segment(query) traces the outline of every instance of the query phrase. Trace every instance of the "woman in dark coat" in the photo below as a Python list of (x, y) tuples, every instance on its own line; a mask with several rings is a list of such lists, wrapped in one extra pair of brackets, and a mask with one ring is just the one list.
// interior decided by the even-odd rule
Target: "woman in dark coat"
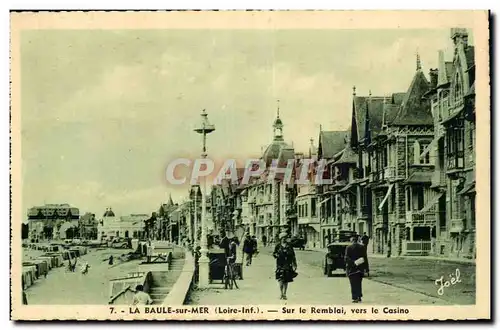
[(278, 280), (281, 294), (280, 299), (286, 300), (287, 299), (286, 295), (288, 286), (288, 283), (293, 281), (293, 279), (297, 274), (296, 272), (297, 266), (295, 254), (293, 248), (290, 243), (286, 232), (279, 235), (280, 242), (275, 247), (273, 255), (276, 260), (276, 279)]

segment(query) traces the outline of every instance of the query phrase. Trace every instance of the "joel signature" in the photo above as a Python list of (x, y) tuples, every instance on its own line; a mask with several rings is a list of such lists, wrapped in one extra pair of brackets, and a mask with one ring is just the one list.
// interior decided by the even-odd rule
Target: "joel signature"
[(445, 280), (443, 276), (435, 281), (435, 285), (439, 286), (439, 288), (437, 291), (438, 295), (443, 295), (444, 293), (444, 289), (454, 285), (461, 282), (460, 275), (460, 271), (457, 267), (455, 274), (449, 274), (449, 280)]

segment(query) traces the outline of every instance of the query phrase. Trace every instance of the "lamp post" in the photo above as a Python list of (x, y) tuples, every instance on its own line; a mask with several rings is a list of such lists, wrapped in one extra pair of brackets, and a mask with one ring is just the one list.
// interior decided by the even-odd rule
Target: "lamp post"
[[(201, 225), (202, 232), (201, 233), (201, 255), (199, 261), (199, 287), (208, 287), (209, 281), (209, 263), (207, 243), (206, 210), (206, 178), (207, 177), (203, 176), (202, 181), (202, 202)], [(208, 120), (207, 114), (204, 108), (201, 114), (201, 122), (199, 126), (194, 129), (194, 131), (202, 135), (203, 146), (201, 155), (203, 159), (207, 159), (206, 146), (206, 135), (214, 131), (215, 131), (215, 126), (211, 124)]]

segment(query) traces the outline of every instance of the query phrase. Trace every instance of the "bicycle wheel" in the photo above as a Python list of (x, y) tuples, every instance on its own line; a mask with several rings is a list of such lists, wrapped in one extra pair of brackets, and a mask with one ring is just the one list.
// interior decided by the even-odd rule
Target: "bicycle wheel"
[(228, 279), (230, 278), (228, 272), (228, 268), (226, 265), (224, 273), (224, 288), (227, 289), (228, 289), (229, 283), (230, 280)]

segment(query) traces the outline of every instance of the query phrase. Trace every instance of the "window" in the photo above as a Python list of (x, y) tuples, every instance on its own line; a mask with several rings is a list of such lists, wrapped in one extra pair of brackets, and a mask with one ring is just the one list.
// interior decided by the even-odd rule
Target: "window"
[(454, 94), (455, 102), (457, 103), (461, 101), (462, 97), (462, 85), (461, 78), (458, 72), (456, 74), (454, 90)]
[[(420, 161), (421, 164), (430, 164), (430, 156), (431, 152), (432, 151), (428, 150), (424, 157), (420, 159)], [(420, 146), (420, 154), (425, 151), (428, 147), (429, 147), (430, 143), (421, 143)], [(420, 157), (420, 155), (419, 154), (419, 159)]]
[(316, 198), (312, 198), (311, 201), (311, 216), (314, 217), (316, 216)]
[(416, 186), (412, 188), (412, 209), (413, 211), (417, 211), (423, 209), (424, 205), (424, 191), (423, 186)]
[(420, 154), (422, 150), (420, 146), (420, 145), (419, 141), (415, 141), (413, 145), (413, 157), (412, 157), (414, 161), (412, 162), (415, 164), (420, 164)]
[(446, 147), (448, 163), (448, 169), (463, 168), (464, 164), (464, 134), (463, 121), (454, 127), (448, 129), (447, 134), (447, 145)]
[(407, 187), (406, 192), (406, 210), (409, 211), (411, 210), (411, 191), (409, 187)]
[(470, 148), (472, 148), (472, 150), (475, 146), (475, 125), (472, 123), (471, 123), (469, 131), (469, 140)]

